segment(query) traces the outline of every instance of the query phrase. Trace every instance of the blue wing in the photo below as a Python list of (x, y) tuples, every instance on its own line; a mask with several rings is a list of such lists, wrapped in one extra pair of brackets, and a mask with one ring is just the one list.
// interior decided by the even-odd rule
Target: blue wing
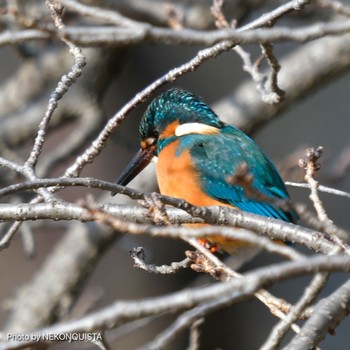
[(232, 185), (227, 182), (227, 177), (234, 174), (237, 167), (243, 163), (247, 164), (249, 173), (253, 174), (253, 180), (252, 185), (254, 189), (266, 196), (273, 199), (290, 199), (282, 180), (275, 166), (261, 150), (255, 142), (237, 128), (228, 125), (223, 128), (219, 134), (204, 135), (194, 134), (184, 136), (181, 141), (181, 148), (190, 150), (191, 157), (195, 167), (200, 175), (200, 181), (204, 191), (212, 197), (218, 200), (232, 205), (242, 210), (268, 217), (276, 218), (291, 222), (295, 220), (298, 216), (293, 212), (280, 209), (267, 202), (248, 197), (244, 188), (238, 185)]

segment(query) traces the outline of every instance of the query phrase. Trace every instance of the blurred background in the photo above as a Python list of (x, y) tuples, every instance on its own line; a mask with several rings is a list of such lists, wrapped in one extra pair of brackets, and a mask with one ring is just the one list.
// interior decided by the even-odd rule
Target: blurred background
[[(109, 118), (137, 93), (164, 74), (192, 58), (202, 47), (143, 42), (135, 45), (82, 48), (88, 62), (82, 76), (61, 101), (54, 117), (38, 167), (38, 176), (61, 176), (65, 170), (99, 133)], [(259, 120), (259, 112), (254, 118), (258, 121), (248, 125), (241, 121), (237, 125), (246, 130), (278, 166), (285, 181), (303, 181), (304, 172), (298, 166), (298, 159), (303, 157), (307, 147), (323, 146), (322, 168), (316, 175), (321, 184), (347, 191), (350, 187), (348, 172), (350, 161), (349, 128), (349, 97), (350, 75), (345, 63), (339, 71), (330, 72), (295, 98), (297, 87), (282, 80), (281, 88), (286, 90), (287, 103), (269, 114), (262, 108), (263, 120)], [(45, 112), (49, 96), (62, 75), (70, 69), (73, 61), (66, 47), (56, 39), (51, 41), (32, 41), (0, 47), (0, 130), (1, 157), (20, 162), (28, 158), (38, 125)], [(63, 313), (54, 317), (62, 320), (77, 317), (118, 300), (129, 300), (162, 295), (190, 286), (213, 283), (211, 278), (186, 269), (173, 275), (157, 276), (135, 268), (128, 252), (135, 247), (144, 246), (147, 261), (157, 264), (166, 264), (184, 259), (184, 251), (191, 248), (177, 240), (121, 235), (112, 240), (102, 255), (91, 268), (91, 273), (76, 293), (77, 299), (67, 301), (68, 305)], [(21, 287), (29, 283), (42, 271), (64, 235), (87, 224), (39, 221), (26, 223), (35, 240), (35, 248), (30, 258), (23, 248), (23, 235), (16, 235), (10, 247), (0, 253), (1, 303), (0, 323), (8, 328), (9, 312)], [(277, 320), (259, 301), (251, 300), (214, 313), (207, 318), (201, 327), (200, 349), (258, 349)], [(229, 99), (237, 109), (243, 100), (249, 107), (249, 99), (240, 99), (239, 94), (245, 86), (254, 86), (248, 73), (243, 70), (242, 60), (233, 50), (211, 60), (165, 87), (179, 86), (198, 94), (226, 120), (234, 121), (234, 109), (229, 110), (225, 107)], [(96, 160), (84, 169), (82, 175), (112, 181), (116, 179), (138, 148), (138, 124), (148, 101), (131, 112), (110, 139), (107, 146)], [(106, 333), (113, 349), (133, 349), (150, 340), (163, 329), (166, 323), (175, 319), (176, 314), (137, 322)], [(99, 6), (118, 11), (131, 18), (166, 27), (167, 12), (162, 1), (115, 1), (84, 1), (89, 5)], [(211, 1), (167, 1), (182, 13), (185, 26), (200, 29), (214, 29), (214, 21), (210, 14)], [(224, 13), (242, 25), (281, 4), (277, 1), (227, 1), (224, 6)], [(302, 12), (285, 17), (279, 24), (294, 28), (321, 21), (333, 20), (332, 16), (339, 16), (316, 6), (309, 6)], [(328, 214), (335, 224), (349, 230), (348, 199), (325, 194), (320, 194)], [(310, 278), (300, 278), (273, 286), (271, 292), (292, 302), (297, 301)], [(275, 45), (274, 53), (281, 63), (281, 75), (291, 79), (290, 66), (282, 64), (311, 44), (280, 43)], [(74, 202), (91, 193), (100, 201), (127, 203), (127, 198), (103, 196), (98, 191), (75, 188), (58, 193), (65, 200)], [(49, 21), (44, 3), (37, 1), (18, 1), (19, 11), (28, 18)], [(321, 345), (322, 349), (347, 349), (346, 337), (350, 323), (347, 319), (337, 330), (336, 336), (328, 336)], [(311, 70), (328, 54), (329, 46), (325, 38), (317, 40), (318, 50), (312, 61), (292, 61), (302, 69)], [(143, 174), (129, 186), (148, 191), (156, 190), (156, 181), (152, 171), (147, 175)], [(243, 271), (280, 261), (280, 258), (263, 253), (245, 266)], [(66, 9), (63, 19), (66, 24), (95, 25), (92, 21)], [(22, 28), (17, 17), (7, 13), (2, 15), (1, 26), (3, 30)], [(305, 203), (311, 208), (307, 190), (287, 187), (293, 200)], [(321, 296), (327, 296), (348, 277), (341, 274), (334, 274)], [(0, 169), (1, 187), (23, 180), (6, 169)], [(188, 342), (188, 334), (183, 334), (168, 349), (185, 349)], [(259, 46), (244, 46), (252, 56), (253, 61), (260, 56)], [(79, 138), (81, 142), (64, 155), (63, 146)], [(28, 201), (31, 197), (27, 193), (25, 197), (3, 198), (2, 203), (9, 201)], [(91, 344), (72, 343), (69, 348), (94, 348)], [(344, 40), (344, 52), (350, 49), (349, 37)], [(57, 344), (51, 348), (68, 349), (68, 344)], [(1, 233), (5, 233), (10, 225), (2, 222)], [(0, 5), (5, 9), (16, 2), (8, 1)], [(54, 156), (62, 151), (62, 157), (53, 163)], [(89, 229), (98, 230), (96, 224), (89, 224)], [(257, 93), (252, 103), (260, 98)]]

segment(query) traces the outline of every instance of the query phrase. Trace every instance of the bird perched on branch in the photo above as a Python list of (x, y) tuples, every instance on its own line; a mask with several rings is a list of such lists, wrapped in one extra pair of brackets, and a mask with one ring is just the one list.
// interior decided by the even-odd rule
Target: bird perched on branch
[[(273, 203), (278, 200), (288, 200), (289, 196), (282, 180), (275, 166), (252, 139), (238, 129), (221, 121), (211, 108), (195, 95), (185, 90), (174, 88), (163, 93), (151, 102), (142, 119), (139, 128), (140, 142), (141, 148), (134, 158), (121, 175), (117, 182), (122, 185), (126, 185), (149, 164), (153, 157), (157, 157), (157, 179), (161, 194), (184, 199), (193, 205), (202, 206), (225, 206), (264, 216), (292, 222), (296, 219), (296, 214), (291, 210), (279, 207)], [(241, 242), (225, 239), (218, 237), (215, 241), (220, 248), (231, 253), (241, 246)]]

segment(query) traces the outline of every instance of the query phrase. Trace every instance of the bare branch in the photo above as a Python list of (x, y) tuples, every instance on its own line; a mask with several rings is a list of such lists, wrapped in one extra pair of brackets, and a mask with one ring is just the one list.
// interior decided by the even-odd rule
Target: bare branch
[[(30, 258), (31, 258), (35, 255), (36, 249), (36, 244), (33, 233), (31, 229), (27, 223), (23, 223), (21, 227), (21, 234), (24, 248), (26, 255)], [(0, 240), (0, 251), (2, 245)]]
[(317, 212), (318, 217), (322, 221), (330, 221), (327, 215), (319, 197), (317, 191), (318, 186), (318, 182), (314, 179), (315, 171), (319, 170), (321, 166), (318, 161), (321, 156), (323, 152), (323, 147), (320, 146), (316, 149), (312, 148), (308, 149), (306, 153), (306, 158), (299, 161), (299, 165), (306, 170), (305, 180), (310, 186), (311, 193), (310, 198), (312, 201)]
[[(214, 276), (212, 277), (225, 281), (230, 280), (233, 278), (242, 278), (243, 276), (235, 271), (234, 271), (224, 264), (210, 252), (200, 245), (197, 241), (193, 239), (189, 239), (188, 242), (189, 243), (198, 249), (199, 252), (208, 260), (211, 265), (211, 269), (215, 268), (214, 272), (210, 270), (210, 265), (208, 271), (205, 270), (200, 272), (208, 272)], [(253, 294), (259, 300), (266, 306), (267, 306), (271, 313), (277, 317), (283, 320), (288, 313), (289, 313), (291, 309), (291, 305), (284, 300), (277, 298), (264, 289), (260, 289)], [(309, 316), (310, 310), (304, 310), (303, 314), (299, 313), (297, 317), (304, 318)], [(300, 329), (297, 325), (291, 323), (290, 325), (293, 330), (298, 333)], [(296, 257), (296, 259), (302, 259), (301, 255)], [(208, 266), (208, 265), (205, 261), (205, 265)]]
[(199, 350), (200, 344), (200, 331), (199, 329), (202, 324), (204, 320), (203, 319), (199, 319), (193, 323), (190, 329), (189, 345), (187, 349), (188, 350)]
[[(200, 218), (211, 224), (227, 224), (232, 227), (222, 226), (205, 226), (200, 228), (174, 227), (161, 227), (150, 225), (140, 225), (124, 221), (126, 219), (131, 220), (139, 218), (144, 222), (147, 212), (134, 208), (122, 207), (105, 204), (92, 210), (83, 208), (81, 206), (63, 202), (56, 202), (32, 204), (0, 204), (0, 219), (5, 221), (22, 220), (36, 220), (40, 219), (65, 220), (96, 221), (111, 225), (119, 231), (135, 234), (150, 234), (156, 236), (164, 236), (176, 238), (204, 238), (219, 234), (223, 237), (250, 242), (257, 246), (266, 247), (270, 251), (278, 252), (287, 256), (297, 254), (286, 247), (273, 247), (261, 238), (252, 236), (234, 228), (239, 227), (257, 232), (262, 235), (267, 235), (273, 239), (295, 242), (315, 251), (320, 251), (327, 255), (335, 247), (322, 233), (278, 220), (267, 218), (245, 212), (236, 211), (223, 207), (187, 207), (186, 203), (169, 197), (169, 202), (186, 211), (195, 217)], [(193, 222), (190, 217), (176, 214), (174, 222)], [(120, 215), (118, 218), (111, 215)], [(170, 217), (172, 212), (168, 210)], [(349, 250), (344, 248), (346, 252)]]
[(318, 344), (325, 336), (329, 332), (333, 332), (343, 318), (349, 314), (350, 308), (350, 282), (348, 281), (328, 297), (324, 299), (316, 306), (313, 314), (302, 328), (300, 333), (290, 341), (285, 350), (304, 349), (311, 349)]
[[(277, 348), (293, 322), (297, 320), (304, 309), (313, 302), (313, 301), (325, 285), (329, 277), (329, 273), (317, 273), (299, 301), (291, 310), (284, 320), (280, 321), (278, 325), (273, 330), (263, 346), (262, 349), (266, 350), (275, 349)], [(299, 165), (305, 169), (306, 171), (305, 179), (310, 186), (311, 190), (310, 198), (313, 202), (320, 221), (330, 224), (333, 224), (328, 218), (317, 192), (318, 183), (314, 178), (315, 171), (320, 170), (319, 158), (321, 157), (323, 148), (318, 146), (317, 150), (311, 149), (307, 149), (306, 158), (299, 161)], [(335, 247), (333, 252), (329, 252), (332, 254), (339, 252), (344, 244), (337, 238), (338, 247)]]
[(1, 33), (0, 34), (0, 47), (8, 45), (14, 45), (29, 41), (30, 40), (46, 40), (50, 38), (50, 35), (47, 33), (39, 30), (29, 29), (25, 29), (27, 30), (13, 32), (15, 31), (8, 31)]
[(236, 45), (251, 44), (258, 44), (262, 42), (278, 42), (293, 41), (302, 43), (315, 40), (322, 37), (334, 35), (344, 35), (350, 31), (350, 20), (345, 20), (340, 22), (335, 22), (306, 26), (302, 28), (293, 29), (286, 27), (276, 27), (268, 29), (250, 30), (244, 30), (241, 28), (210, 31), (198, 31), (189, 29), (177, 30), (158, 28), (150, 28), (148, 32), (138, 28), (136, 30), (122, 28), (104, 27), (89, 28), (83, 27), (68, 27), (62, 31), (65, 37), (76, 44), (82, 46), (93, 46), (108, 45), (122, 46), (144, 42), (147, 38), (152, 43), (166, 42), (170, 44), (195, 45), (214, 45), (219, 42), (228, 41), (232, 42), (232, 46)]
[(304, 205), (299, 203), (293, 206), (299, 216), (305, 221), (307, 225), (317, 230), (325, 233), (330, 236), (335, 235), (339, 237), (343, 241), (348, 243), (350, 237), (349, 233), (345, 230), (337, 226), (332, 223), (330, 224), (326, 222), (320, 221), (319, 218), (312, 213), (308, 210), (306, 205)]
[[(70, 86), (74, 83), (81, 74), (83, 68), (86, 64), (86, 60), (82, 53), (81, 49), (68, 40), (62, 39), (69, 47), (72, 54), (74, 56), (75, 62), (71, 70), (67, 75), (63, 75), (57, 87), (50, 97), (45, 115), (40, 124), (37, 136), (34, 143), (32, 151), (25, 165), (27, 167), (35, 168), (39, 156), (42, 151), (42, 148), (50, 121), (55, 110), (57, 108), (58, 102), (68, 90)], [(62, 9), (56, 0), (46, 0), (46, 3), (50, 11), (56, 27), (61, 31), (64, 27), (63, 23), (60, 17)]]
[(169, 266), (165, 265), (159, 266), (152, 264), (147, 264), (145, 261), (145, 255), (143, 247), (138, 247), (130, 251), (130, 255), (134, 261), (134, 266), (138, 268), (142, 269), (148, 272), (156, 274), (172, 274), (177, 272), (178, 270), (189, 267), (191, 261), (187, 258), (179, 262), (174, 262)]
[[(319, 192), (322, 192), (332, 194), (338, 196), (346, 197), (346, 198), (350, 199), (350, 193), (340, 190), (322, 185), (319, 184), (317, 188)], [(310, 184), (306, 183), (300, 183), (287, 181), (287, 182), (284, 183), (288, 186), (304, 188), (308, 188), (309, 189), (311, 188)]]
[[(99, 331), (113, 328), (137, 318), (141, 318), (151, 315), (193, 307), (193, 311), (178, 320), (173, 327), (179, 331), (186, 329), (197, 319), (221, 307), (249, 298), (257, 290), (274, 282), (307, 274), (325, 271), (329, 272), (336, 271), (350, 272), (350, 256), (318, 256), (299, 261), (287, 262), (262, 268), (246, 274), (243, 279), (235, 279), (223, 284), (216, 284), (211, 286), (174, 293), (167, 296), (149, 299), (145, 299), (141, 302), (137, 301), (119, 301), (81, 319), (52, 326), (33, 333), (39, 340), (42, 334), (73, 333)], [(11, 341), (0, 345), (1, 350), (5, 349), (9, 350), (18, 349), (39, 344), (30, 340), (21, 342)], [(169, 331), (161, 335), (158, 339), (170, 340), (173, 333)], [(343, 315), (344, 305), (338, 296), (336, 303), (340, 307)], [(195, 308), (200, 302), (202, 306)], [(330, 322), (328, 316), (326, 322)]]
[(22, 174), (24, 173), (23, 168), (23, 167), (16, 163), (8, 160), (4, 158), (0, 157), (0, 166), (1, 166), (5, 168), (10, 169), (12, 171)]
[[(312, 148), (308, 149), (306, 153), (306, 158), (299, 161), (299, 165), (306, 170), (305, 180), (309, 183), (311, 192), (310, 197), (313, 203), (317, 213), (319, 220), (327, 225), (333, 226), (333, 222), (329, 218), (318, 195), (318, 191), (317, 190), (318, 186), (318, 182), (314, 179), (315, 171), (319, 170), (321, 166), (318, 161), (321, 156), (323, 152), (323, 147), (318, 147), (316, 150)], [(336, 236), (328, 237), (333, 240), (341, 247), (345, 247), (347, 245)]]
[(261, 45), (262, 47), (262, 52), (270, 66), (271, 72), (269, 79), (266, 83), (267, 87), (266, 89), (269, 94), (262, 96), (264, 102), (272, 104), (280, 103), (283, 100), (285, 93), (278, 85), (277, 80), (278, 74), (281, 68), (279, 63), (273, 52), (273, 45), (270, 43), (265, 43)]
[[(328, 273), (317, 273), (310, 284), (305, 291), (303, 295), (295, 306), (291, 308), (290, 312), (275, 326), (269, 337), (260, 349), (264, 350), (268, 350), (277, 349), (280, 343), (292, 324), (294, 322), (298, 320), (301, 314), (307, 306), (311, 304), (320, 292), (325, 285), (328, 279), (329, 275)], [(300, 333), (300, 329), (296, 334)]]

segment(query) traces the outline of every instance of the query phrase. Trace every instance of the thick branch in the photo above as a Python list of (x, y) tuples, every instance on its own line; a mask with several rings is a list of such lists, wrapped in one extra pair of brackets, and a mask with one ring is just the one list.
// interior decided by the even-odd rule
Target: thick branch
[(343, 286), (338, 289), (330, 296), (324, 299), (317, 304), (312, 315), (302, 328), (300, 333), (294, 337), (290, 343), (286, 346), (285, 350), (311, 350), (320, 343), (328, 332), (333, 332), (338, 325), (350, 312), (350, 283), (348, 280)]
[[(56, 220), (66, 220), (77, 219), (81, 221), (98, 221), (106, 223), (123, 232), (128, 232), (132, 234), (148, 234), (156, 236), (163, 236), (177, 238), (185, 237), (190, 238), (210, 237), (219, 234), (223, 237), (239, 239), (244, 239), (244, 234), (234, 228), (239, 227), (254, 231), (274, 239), (293, 242), (304, 245), (310, 249), (328, 254), (334, 248), (333, 244), (323, 237), (321, 233), (292, 224), (244, 212), (229, 209), (222, 207), (194, 207), (192, 215), (198, 217), (211, 224), (228, 224), (233, 227), (222, 226), (218, 227), (210, 226), (194, 229), (173, 226), (161, 227), (150, 225), (126, 222), (125, 219), (133, 220), (140, 218), (143, 223), (148, 211), (131, 207), (120, 207), (106, 204), (101, 206), (102, 210), (116, 216), (104, 216), (89, 209), (85, 209), (78, 205), (56, 202), (58, 203), (18, 204), (0, 204), (0, 219), (8, 221), (19, 220), (35, 220), (42, 218)], [(174, 218), (169, 210), (170, 218), (178, 223), (191, 219), (186, 215), (184, 216), (175, 211)]]

